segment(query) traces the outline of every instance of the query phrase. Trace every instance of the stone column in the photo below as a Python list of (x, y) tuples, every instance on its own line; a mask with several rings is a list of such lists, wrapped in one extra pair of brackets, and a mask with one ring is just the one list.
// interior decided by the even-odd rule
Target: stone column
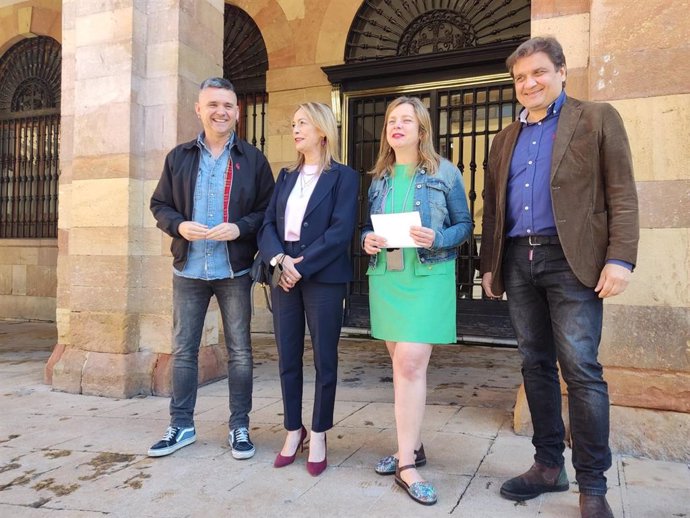
[[(169, 392), (169, 360), (171, 349), (171, 261), (168, 238), (157, 229), (148, 208), (150, 196), (157, 182), (166, 153), (178, 143), (193, 138), (199, 129), (193, 109), (199, 82), (210, 75), (222, 75), (223, 0), (146, 2), (142, 0), (97, 3), (87, 0), (67, 0), (63, 2), (63, 59), (62, 124), (57, 317), (59, 342), (46, 368), (46, 378), (57, 390), (122, 397)], [(205, 351), (201, 381), (224, 375), (224, 366), (216, 346)], [(217, 344), (217, 312), (210, 311), (204, 345)]]

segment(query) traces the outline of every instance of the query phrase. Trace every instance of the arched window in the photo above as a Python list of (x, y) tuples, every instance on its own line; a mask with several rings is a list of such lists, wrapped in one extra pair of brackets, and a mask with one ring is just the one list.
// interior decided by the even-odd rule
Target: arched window
[(411, 56), (465, 49), (510, 42), (519, 42), (529, 37), (530, 29), (530, 2), (526, 0), (479, 0), (475, 1), (441, 0), (373, 0), (364, 2), (358, 11), (351, 26), (346, 47), (345, 63), (351, 63), (400, 56)]
[(0, 59), (0, 156), (0, 238), (41, 238), (57, 236), (57, 213), (59, 161), (61, 50), (59, 43), (48, 37), (38, 37), (20, 41), (8, 50)]
[(268, 95), (266, 91), (266, 74), (268, 67), (268, 59), (266, 47), (259, 28), (251, 17), (240, 8), (226, 4), (224, 16), (224, 52), (223, 75), (233, 83), (236, 89), (240, 110), (240, 120), (238, 126), (238, 133), (240, 137), (257, 146), (265, 153), (265, 130)]

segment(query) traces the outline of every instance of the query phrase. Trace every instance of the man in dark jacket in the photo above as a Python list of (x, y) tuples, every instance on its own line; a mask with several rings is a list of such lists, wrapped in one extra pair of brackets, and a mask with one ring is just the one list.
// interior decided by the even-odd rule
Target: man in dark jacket
[(608, 518), (613, 515), (606, 500), (607, 482), (604, 474), (610, 467), (608, 389), (597, 357), (602, 328), (603, 300), (626, 290), (636, 259), (639, 231), (637, 198), (628, 139), (620, 116), (610, 104), (578, 101), (565, 95), (566, 64), (561, 46), (554, 38), (533, 38), (522, 44), (506, 61), (515, 84), (517, 98), (524, 107), (519, 119), (496, 135), (491, 148), (486, 176), (481, 257), (482, 285), (488, 296), (497, 299), (505, 290), (521, 356), (524, 385), (534, 430), (535, 462), (527, 472), (503, 483), (501, 495), (517, 501), (533, 498), (544, 492), (567, 491), (570, 484), (564, 467), (564, 424), (561, 417), (561, 392), (558, 366), (568, 388), (569, 416), (572, 444), (572, 459), (579, 487), (582, 518)]
[(240, 139), (234, 132), (239, 116), (239, 107), (233, 85), (224, 78), (209, 78), (202, 83), (195, 109), (204, 129), (195, 140), (177, 146), (167, 155), (161, 177), (152, 197), (150, 206), (158, 227), (172, 237), (173, 273), (173, 310), (174, 338), (172, 376), (171, 422), (163, 438), (149, 449), (148, 455), (155, 457), (168, 455), (196, 440), (193, 417), (197, 391), (199, 348), (210, 298), (215, 294), (220, 310), (228, 355), (228, 377), (230, 414), (228, 439), (234, 459), (245, 459), (254, 456), (255, 449), (248, 432), (252, 395), (253, 362), (250, 335), (251, 304), (250, 299), (251, 280), (248, 273), (257, 249), (256, 238), (274, 187), (273, 175), (264, 154)]

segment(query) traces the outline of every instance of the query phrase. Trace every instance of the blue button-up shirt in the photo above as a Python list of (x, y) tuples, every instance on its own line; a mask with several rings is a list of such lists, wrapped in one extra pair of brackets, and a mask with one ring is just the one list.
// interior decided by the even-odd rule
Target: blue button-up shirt
[[(565, 91), (562, 91), (558, 98), (548, 107), (546, 116), (540, 121), (533, 123), (527, 122), (528, 110), (523, 108), (519, 116), (521, 128), (512, 157), (507, 188), (507, 204), (506, 209), (507, 237), (523, 237), (532, 235), (547, 236), (556, 236), (557, 232), (553, 211), (550, 184), (551, 162), (560, 111), (566, 99)], [(618, 264), (632, 270), (634, 265), (618, 259), (609, 259), (607, 263)]]
[(553, 214), (550, 184), (551, 162), (554, 142), (561, 108), (566, 98), (564, 90), (548, 108), (545, 118), (533, 124), (527, 121), (527, 110), (523, 109), (520, 115), (521, 128), (512, 157), (507, 188), (507, 205), (506, 209), (507, 237), (529, 236), (531, 235), (552, 236), (558, 235)]
[[(211, 152), (204, 143), (204, 132), (197, 137), (197, 145), (201, 151), (198, 174), (194, 194), (193, 221), (207, 225), (209, 229), (223, 222), (224, 214), (224, 195), (228, 165), (231, 160), (230, 150), (234, 142), (234, 133), (230, 138), (219, 156), (215, 159)], [(187, 261), (182, 272), (175, 270), (175, 274), (185, 277), (206, 280), (215, 280), (234, 277), (230, 263), (227, 245), (227, 241), (204, 240), (190, 241)]]

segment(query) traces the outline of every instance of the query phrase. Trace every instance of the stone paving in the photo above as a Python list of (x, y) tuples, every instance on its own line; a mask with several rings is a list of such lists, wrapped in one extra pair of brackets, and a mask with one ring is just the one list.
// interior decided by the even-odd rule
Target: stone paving
[[(343, 338), (335, 427), (329, 434), (329, 467), (323, 475), (314, 479), (305, 471), (306, 453), (299, 455), (295, 464), (277, 471), (271, 464), (283, 441), (282, 408), (273, 337), (255, 335), (255, 388), (250, 432), (258, 453), (246, 462), (232, 459), (227, 441), (227, 386), (224, 380), (200, 388), (196, 416), (198, 442), (165, 458), (149, 459), (145, 450), (160, 438), (168, 423), (167, 398), (144, 397), (127, 400), (59, 393), (42, 383), (42, 371), (56, 337), (53, 324), (0, 322), (0, 517), (180, 517), (391, 517), (425, 516), (488, 517), (541, 517), (574, 518), (579, 517), (577, 488), (567, 449), (571, 490), (517, 503), (502, 499), (497, 492), (503, 480), (529, 467), (532, 453), (530, 439), (512, 433), (511, 412), (520, 377), (516, 350), (484, 347), (436, 347), (429, 371), (429, 390), (423, 437), (429, 462), (422, 473), (436, 484), (440, 497), (437, 505), (427, 508), (414, 503), (394, 484), (392, 477), (377, 476), (372, 468), (378, 458), (395, 450), (391, 371), (385, 348), (378, 342)], [(617, 455), (609, 473), (609, 501), (617, 517), (690, 517), (690, 466), (686, 463), (671, 463)], [(312, 398), (313, 371), (310, 350), (306, 353), (305, 397)], [(305, 401), (305, 423), (309, 424), (311, 399)]]

